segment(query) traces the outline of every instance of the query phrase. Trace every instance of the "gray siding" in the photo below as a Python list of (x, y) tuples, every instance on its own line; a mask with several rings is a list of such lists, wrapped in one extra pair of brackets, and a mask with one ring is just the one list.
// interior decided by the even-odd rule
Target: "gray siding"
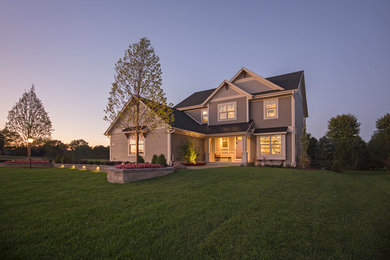
[(195, 141), (194, 142), (195, 148), (198, 154), (197, 162), (198, 161), (204, 161), (205, 159), (205, 139), (203, 138), (199, 138), (182, 134), (176, 133), (172, 133), (171, 136), (171, 141), (172, 157), (175, 162), (184, 162), (185, 160), (182, 150), (182, 146), (185, 142), (187, 139)]
[[(153, 155), (155, 154), (159, 155), (163, 153), (166, 158), (168, 163), (167, 142), (167, 134), (165, 129), (157, 129), (148, 133), (145, 139), (145, 154), (140, 154), (146, 162), (151, 162)], [(135, 162), (135, 155), (128, 155), (128, 140), (125, 134), (120, 132), (113, 132), (110, 139), (111, 159), (113, 161), (126, 161)]]
[[(236, 123), (247, 122), (247, 101), (246, 97), (241, 97), (243, 98), (228, 99), (215, 102), (210, 102), (209, 105), (209, 124), (212, 125), (227, 124)], [(236, 110), (237, 116), (236, 115), (236, 120), (230, 120), (218, 121), (218, 104), (228, 103), (230, 102), (237, 102)]]
[(250, 101), (249, 106), (250, 113), (248, 117), (254, 121), (254, 128), (261, 128), (278, 127), (289, 126), (292, 124), (291, 115), (291, 96), (278, 97), (278, 118), (274, 119), (264, 119), (264, 114), (263, 99), (259, 100)]
[(230, 87), (226, 88), (224, 87), (220, 89), (211, 100), (212, 101), (214, 99), (219, 98), (223, 98), (233, 96), (242, 95), (237, 92), (233, 90)]
[(234, 82), (234, 84), (238, 86), (242, 89), (249, 93), (255, 93), (267, 91), (272, 90), (270, 87), (266, 86), (257, 80), (253, 78), (254, 79), (247, 79), (239, 81)]

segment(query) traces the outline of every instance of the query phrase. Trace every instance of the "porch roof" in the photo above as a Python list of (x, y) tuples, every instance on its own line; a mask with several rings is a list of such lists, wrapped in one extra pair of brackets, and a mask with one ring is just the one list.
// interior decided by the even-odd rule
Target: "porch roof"
[(287, 126), (285, 127), (281, 127), (265, 128), (258, 128), (254, 130), (254, 134), (272, 133), (281, 132), (287, 132), (288, 127)]

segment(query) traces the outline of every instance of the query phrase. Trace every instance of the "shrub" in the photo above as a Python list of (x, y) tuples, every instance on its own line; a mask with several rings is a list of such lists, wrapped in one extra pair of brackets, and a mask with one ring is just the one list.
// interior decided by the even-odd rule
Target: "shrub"
[(65, 154), (64, 154), (61, 160), (61, 163), (73, 163), (74, 161), (74, 159), (67, 153)]
[(331, 170), (337, 172), (341, 172), (343, 171), (341, 162), (339, 162), (341, 161), (337, 159), (335, 160), (334, 161), (332, 165)]
[(157, 163), (164, 167), (165, 167), (167, 166), (166, 159), (164, 155), (165, 154), (160, 154), (158, 158), (158, 159)]
[(139, 155), (138, 156), (138, 163), (145, 163), (145, 161), (143, 157)]
[(191, 140), (187, 139), (181, 147), (185, 158), (185, 161), (188, 163), (195, 163), (198, 155), (195, 149), (194, 143), (193, 140)]
[(59, 155), (56, 155), (55, 159), (55, 163), (61, 163), (61, 158), (63, 158)]
[(155, 153), (152, 158), (152, 159), (151, 163), (154, 164), (158, 164), (158, 157)]

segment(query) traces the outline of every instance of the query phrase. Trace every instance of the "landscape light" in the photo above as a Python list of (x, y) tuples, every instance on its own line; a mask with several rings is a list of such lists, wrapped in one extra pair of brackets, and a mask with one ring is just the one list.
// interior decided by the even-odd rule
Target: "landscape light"
[(28, 143), (32, 143), (34, 141), (33, 138), (29, 138), (27, 139)]
[(83, 167), (84, 171), (86, 168), (85, 164)]
[(74, 166), (73, 164), (72, 169), (75, 169), (75, 165)]
[(61, 168), (64, 168), (64, 165), (61, 165)]
[(97, 165), (96, 170), (99, 171), (100, 169), (99, 165), (98, 167)]

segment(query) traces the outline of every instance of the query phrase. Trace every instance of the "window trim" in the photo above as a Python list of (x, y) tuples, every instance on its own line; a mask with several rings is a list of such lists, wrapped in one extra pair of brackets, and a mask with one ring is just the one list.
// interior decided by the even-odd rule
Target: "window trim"
[[(136, 156), (136, 153), (132, 154), (133, 153), (129, 153), (131, 152), (130, 145), (130, 140), (131, 136), (137, 136), (134, 134), (132, 135), (130, 135), (128, 139), (128, 156)], [(142, 154), (140, 151), (139, 155), (145, 155), (146, 151), (146, 138), (147, 137), (143, 136), (144, 135), (140, 133), (140, 137), (142, 136), (144, 139), (144, 151)], [(135, 144), (134, 144), (135, 146), (137, 145)]]
[[(218, 104), (217, 109), (217, 121), (219, 122), (224, 121), (228, 121), (237, 120), (237, 101), (233, 101), (233, 102), (222, 103)], [(233, 104), (234, 106), (234, 118), (232, 118), (220, 119), (220, 107), (225, 105), (227, 106)], [(228, 111), (226, 111), (226, 116), (228, 116)]]
[[(209, 109), (208, 107), (206, 108), (201, 109), (201, 124), (208, 124), (209, 122), (210, 117), (209, 113)], [(208, 120), (204, 122), (203, 119), (203, 111), (207, 111), (207, 116)]]
[[(269, 99), (264, 99), (263, 102), (263, 118), (264, 120), (277, 119), (279, 118), (279, 108), (278, 110), (279, 106), (278, 101), (279, 98), (273, 98)], [(266, 105), (267, 101), (272, 101), (275, 100), (276, 106), (276, 116), (274, 117), (267, 117), (266, 114), (267, 116), (266, 109)]]
[[(264, 133), (266, 134), (257, 135), (257, 139), (256, 143), (257, 149), (256, 147), (257, 153), (257, 160), (265, 160), (263, 159), (270, 160), (286, 160), (286, 133)], [(277, 135), (281, 136), (281, 154), (261, 154), (261, 150), (260, 137), (269, 136), (267, 137), (271, 138), (271, 136), (279, 136)], [(270, 144), (270, 148), (271, 150), (271, 146)]]

